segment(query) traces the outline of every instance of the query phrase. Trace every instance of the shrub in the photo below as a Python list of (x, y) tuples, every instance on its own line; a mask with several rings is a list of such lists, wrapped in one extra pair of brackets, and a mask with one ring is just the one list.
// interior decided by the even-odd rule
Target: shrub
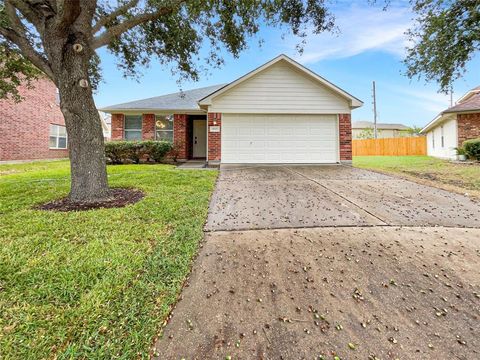
[(172, 150), (172, 143), (165, 141), (143, 141), (144, 150), (146, 155), (152, 160), (156, 162), (162, 162), (165, 156), (168, 152)]
[(117, 141), (107, 142), (105, 145), (105, 149), (107, 161), (112, 164), (138, 163), (142, 160), (162, 162), (166, 154), (172, 149), (172, 145), (168, 142), (147, 140), (148, 141)]
[(478, 139), (473, 139), (464, 141), (463, 143), (463, 147), (467, 156), (474, 159), (479, 160), (480, 160), (480, 138), (476, 138)]

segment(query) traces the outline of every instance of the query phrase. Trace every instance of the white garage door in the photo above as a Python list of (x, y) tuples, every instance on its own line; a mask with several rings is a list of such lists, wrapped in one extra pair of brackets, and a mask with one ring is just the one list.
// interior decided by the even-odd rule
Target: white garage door
[(334, 163), (338, 161), (338, 142), (337, 119), (336, 115), (274, 115), (246, 114), (222, 114), (221, 154), (223, 163)]

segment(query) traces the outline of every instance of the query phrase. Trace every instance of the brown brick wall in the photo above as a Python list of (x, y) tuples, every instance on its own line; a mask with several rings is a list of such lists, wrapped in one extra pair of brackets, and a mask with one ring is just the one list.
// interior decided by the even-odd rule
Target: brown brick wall
[(142, 139), (145, 140), (154, 140), (155, 138), (155, 115), (153, 114), (143, 114), (142, 117)]
[(59, 106), (56, 101), (56, 86), (49, 80), (45, 78), (41, 78), (34, 83), (34, 89), (28, 89), (23, 84), (19, 88), (20, 93), (24, 99), (19, 104), (10, 99), (0, 100), (0, 132), (2, 136), (0, 143), (0, 161), (11, 160), (20, 160), (62, 158), (68, 157), (68, 150), (63, 150), (49, 149), (49, 138), (50, 124), (64, 125), (64, 119)]
[(469, 139), (480, 138), (480, 113), (472, 113), (468, 114), (457, 114), (458, 134), (458, 143), (460, 147), (464, 141)]
[(123, 140), (124, 136), (124, 114), (112, 114), (111, 117), (111, 140)]
[(340, 157), (340, 161), (352, 161), (352, 139), (351, 118), (351, 114), (339, 114), (339, 135)]
[(188, 150), (189, 146), (188, 141), (188, 126), (187, 115), (183, 114), (174, 114), (174, 145), (176, 153), (177, 160), (184, 160), (188, 159)]
[[(208, 125), (207, 123), (208, 129), (208, 161), (221, 161), (221, 113), (208, 113)], [(220, 132), (216, 133), (210, 131), (209, 126), (220, 126)], [(216, 124), (214, 124), (214, 119), (216, 119)]]

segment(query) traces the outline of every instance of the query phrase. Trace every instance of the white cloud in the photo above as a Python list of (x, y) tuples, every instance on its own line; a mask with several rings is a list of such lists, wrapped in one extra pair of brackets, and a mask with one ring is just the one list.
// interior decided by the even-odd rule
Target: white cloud
[(426, 89), (420, 89), (412, 87), (407, 87), (393, 86), (385, 85), (385, 88), (393, 93), (403, 97), (410, 100), (415, 105), (419, 106), (425, 110), (437, 113), (444, 110), (450, 106), (450, 95), (445, 94), (436, 92), (432, 90)]
[(360, 6), (353, 4), (347, 8), (335, 12), (336, 24), (340, 30), (339, 34), (327, 33), (309, 36), (303, 55), (297, 55), (297, 60), (303, 63), (310, 63), (325, 59), (346, 58), (371, 50), (378, 50), (403, 57), (407, 43), (405, 32), (412, 23), (412, 15), (408, 7), (399, 7), (391, 6), (384, 12), (380, 6)]

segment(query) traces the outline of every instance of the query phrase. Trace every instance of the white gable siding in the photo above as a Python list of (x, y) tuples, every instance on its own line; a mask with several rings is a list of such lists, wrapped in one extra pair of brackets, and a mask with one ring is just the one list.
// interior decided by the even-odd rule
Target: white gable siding
[[(435, 157), (449, 159), (456, 159), (456, 153), (455, 149), (458, 145), (457, 144), (457, 123), (456, 119), (451, 119), (439, 124), (430, 130), (427, 134), (427, 155)], [(443, 147), (441, 138), (442, 136), (442, 125), (443, 129), (444, 142)]]
[(316, 114), (327, 114), (350, 113), (349, 101), (339, 96), (320, 84), (306, 77), (286, 62), (281, 61), (262, 71), (217, 97), (212, 99), (212, 103), (209, 108), (209, 112), (238, 113), (258, 113), (273, 114), (277, 113)]

